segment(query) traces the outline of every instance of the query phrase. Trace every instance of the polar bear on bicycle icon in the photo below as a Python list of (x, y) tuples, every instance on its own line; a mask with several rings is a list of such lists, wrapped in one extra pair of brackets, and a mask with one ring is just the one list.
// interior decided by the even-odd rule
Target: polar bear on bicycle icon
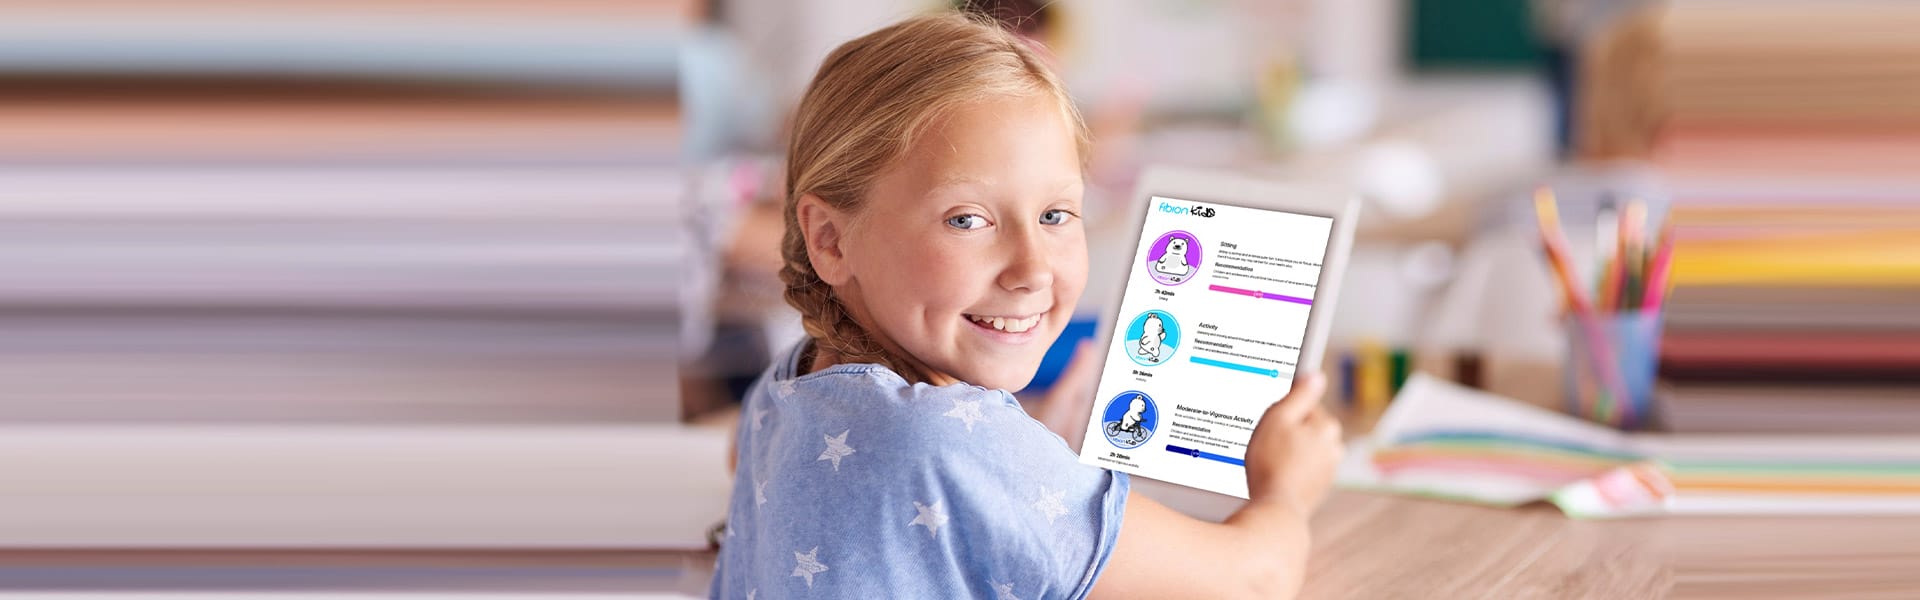
[(1129, 391), (1116, 396), (1109, 404), (1103, 418), (1103, 432), (1110, 443), (1124, 449), (1136, 448), (1144, 444), (1153, 434), (1153, 427), (1157, 425), (1157, 411), (1152, 400), (1144, 393), (1136, 391)]

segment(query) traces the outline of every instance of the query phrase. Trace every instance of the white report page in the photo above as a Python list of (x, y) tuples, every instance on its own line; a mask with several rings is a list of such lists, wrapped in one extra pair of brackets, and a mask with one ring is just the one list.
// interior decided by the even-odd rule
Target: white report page
[(1243, 460), (1252, 430), (1267, 408), (1290, 389), (1332, 228), (1332, 218), (1156, 196), (1151, 198), (1118, 313), (1080, 456), (1084, 463), (1244, 498), (1248, 496)]

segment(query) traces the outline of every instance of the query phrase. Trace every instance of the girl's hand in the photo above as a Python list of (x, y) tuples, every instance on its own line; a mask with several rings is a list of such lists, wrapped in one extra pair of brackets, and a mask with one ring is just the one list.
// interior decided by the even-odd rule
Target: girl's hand
[(1268, 409), (1252, 433), (1245, 458), (1250, 496), (1255, 501), (1278, 501), (1303, 515), (1311, 513), (1329, 492), (1343, 450), (1341, 443), (1341, 424), (1320, 404), (1325, 388), (1324, 375), (1310, 373), (1296, 379), (1290, 393)]
[(1303, 585), (1310, 543), (1308, 515), (1328, 492), (1341, 452), (1339, 423), (1319, 405), (1325, 385), (1322, 376), (1310, 374), (1296, 378), (1290, 394), (1268, 409), (1251, 436), (1245, 461), (1252, 501), (1220, 523), (1202, 521), (1176, 512), (1134, 490), (1130, 492), (1117, 548), (1091, 593), (1093, 599), (1183, 597), (1220, 598), (1293, 598)]

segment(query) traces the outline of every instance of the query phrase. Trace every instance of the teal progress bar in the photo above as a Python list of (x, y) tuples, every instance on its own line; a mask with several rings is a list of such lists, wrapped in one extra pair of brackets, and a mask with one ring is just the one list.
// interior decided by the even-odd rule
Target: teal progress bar
[(1189, 361), (1199, 364), (1218, 367), (1277, 378), (1280, 372), (1273, 369), (1266, 369), (1224, 361), (1196, 356), (1192, 356)]

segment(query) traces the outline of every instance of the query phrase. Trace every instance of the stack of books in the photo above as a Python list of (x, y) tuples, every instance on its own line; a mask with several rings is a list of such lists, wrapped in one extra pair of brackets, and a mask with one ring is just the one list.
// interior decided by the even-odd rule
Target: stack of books
[(1920, 69), (1920, 5), (1890, 2), (1770, 2), (1678, 1), (1629, 24), (1655, 43), (1639, 77), (1657, 81), (1637, 103), (1660, 117), (1650, 122), (1645, 155), (1667, 176), (1673, 197), (1676, 250), (1660, 373), (1671, 384), (1663, 401), (1665, 425), (1678, 432), (1920, 432)]
[(0, 415), (12, 422), (223, 422), (490, 423), (663, 421), (677, 418), (674, 321), (682, 283), (679, 46), (697, 30), (693, 2), (359, 0), (256, 3), (190, 0), (165, 3), (9, 3), (0, 10), (0, 211), (0, 319), (0, 377)]

